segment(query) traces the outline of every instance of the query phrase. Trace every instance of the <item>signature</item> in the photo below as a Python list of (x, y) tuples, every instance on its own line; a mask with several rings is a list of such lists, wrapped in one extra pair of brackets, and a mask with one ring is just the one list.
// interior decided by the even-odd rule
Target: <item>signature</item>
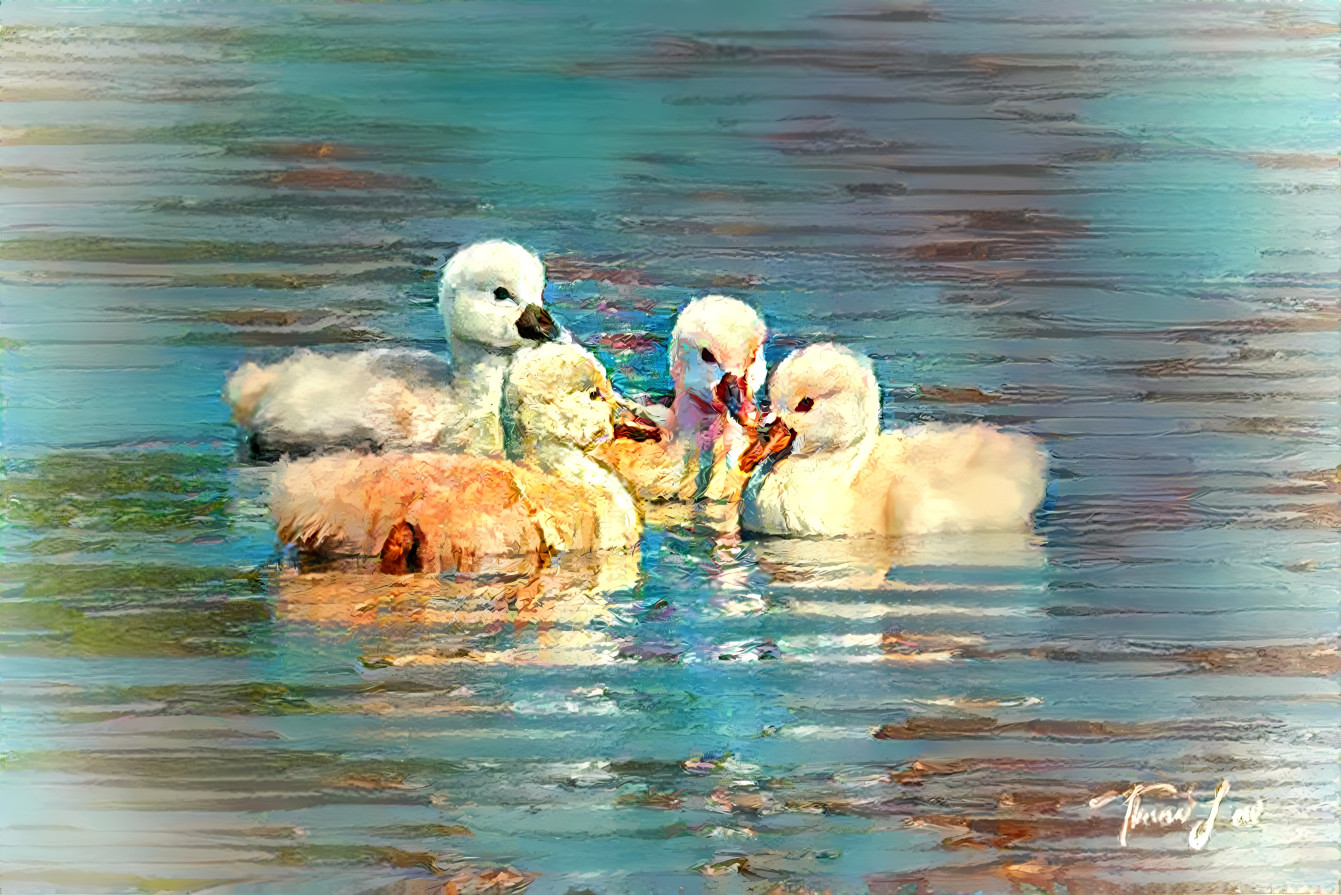
[[(1119, 834), (1119, 845), (1126, 847), (1129, 832), (1141, 827), (1167, 829), (1185, 826), (1199, 807), (1194, 797), (1195, 786), (1190, 786), (1182, 794), (1173, 784), (1158, 783), (1154, 784), (1134, 784), (1124, 792), (1109, 792), (1090, 800), (1089, 805), (1093, 810), (1120, 799), (1126, 803), (1125, 816)], [(1232, 788), (1228, 780), (1222, 780), (1215, 790), (1207, 806), (1207, 813), (1193, 824), (1188, 833), (1188, 846), (1194, 850), (1200, 850), (1206, 846), (1221, 814), (1222, 804)], [(1253, 826), (1259, 823), (1263, 812), (1263, 804), (1260, 797), (1255, 804), (1238, 807), (1231, 812), (1229, 823), (1233, 827)], [(1144, 798), (1172, 799), (1181, 797), (1183, 804), (1179, 807), (1164, 805), (1149, 806), (1142, 803)]]

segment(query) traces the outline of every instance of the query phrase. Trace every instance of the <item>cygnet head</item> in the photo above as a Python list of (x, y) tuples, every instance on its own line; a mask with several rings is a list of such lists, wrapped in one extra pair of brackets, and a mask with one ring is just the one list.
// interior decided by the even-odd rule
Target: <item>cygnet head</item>
[(502, 351), (514, 350), (524, 345), (550, 341), (560, 332), (543, 306), (544, 266), (537, 257), (517, 244), (502, 239), (473, 244), (460, 250), (450, 260), (444, 269), (440, 286), (440, 308), (446, 324), (448, 337)]
[(723, 410), (721, 386), (725, 377), (727, 383), (737, 382), (742, 386), (746, 401), (763, 386), (766, 371), (763, 346), (767, 336), (766, 326), (756, 311), (744, 302), (724, 296), (710, 295), (695, 300), (683, 309), (676, 320), (669, 350), (669, 361), (677, 395), (687, 395), (718, 410)]
[(519, 350), (509, 369), (505, 397), (516, 435), (525, 445), (564, 444), (585, 450), (612, 438), (615, 419), (621, 410), (616, 393), (601, 363), (585, 349), (570, 343), (551, 343)]
[(870, 359), (834, 343), (821, 343), (793, 352), (780, 363), (769, 380), (769, 396), (774, 411), (780, 420), (796, 433), (791, 450), (796, 456), (820, 451), (841, 450), (880, 432), (880, 394)]

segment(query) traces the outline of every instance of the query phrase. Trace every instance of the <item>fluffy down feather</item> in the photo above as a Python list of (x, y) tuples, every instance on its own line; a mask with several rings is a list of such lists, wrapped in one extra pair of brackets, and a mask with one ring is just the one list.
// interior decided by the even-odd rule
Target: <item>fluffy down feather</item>
[(456, 412), (454, 397), (446, 388), (444, 363), (427, 352), (376, 350), (328, 356), (302, 348), (280, 362), (264, 366), (246, 362), (228, 378), (225, 395), (237, 424), (256, 433), (266, 452), (302, 454), (321, 448), (367, 445), (391, 449), (425, 449), (438, 446), (452, 430)]
[(1005, 432), (985, 424), (937, 425), (891, 433), (879, 432), (879, 393), (870, 361), (841, 346), (824, 343), (793, 352), (775, 369), (769, 389), (777, 419), (791, 432), (789, 453), (756, 471), (745, 492), (741, 524), (750, 531), (787, 536), (815, 536), (871, 534), (910, 535), (951, 532), (1024, 530), (1030, 526), (1032, 513), (1045, 495), (1047, 458), (1035, 440), (1025, 435)]
[(599, 457), (619, 474), (640, 498), (647, 501), (691, 501), (702, 499), (731, 502), (738, 498), (746, 477), (735, 469), (735, 460), (749, 442), (732, 408), (726, 407), (724, 382), (736, 389), (738, 400), (752, 408), (752, 395), (762, 386), (765, 373), (763, 346), (768, 334), (764, 323), (752, 306), (726, 296), (709, 295), (694, 300), (681, 311), (672, 330), (668, 360), (676, 394), (659, 441), (615, 440), (598, 450)]
[(251, 433), (250, 441), (262, 459), (358, 446), (400, 450), (442, 448), (496, 456), (503, 451), (500, 410), (503, 379), (517, 349), (563, 336), (543, 307), (544, 268), (538, 257), (514, 243), (498, 240), (470, 245), (455, 254), (444, 270), (440, 285), (440, 301), (452, 359), (450, 372), (444, 360), (426, 352), (379, 350), (328, 355), (302, 350), (275, 364), (245, 363), (229, 377), (223, 393), (237, 423)]
[(480, 457), (432, 453), (346, 454), (282, 462), (273, 473), (271, 503), (281, 539), (312, 551), (381, 556), (383, 571), (477, 571), (484, 560), (528, 555), (540, 563), (551, 553), (634, 548), (642, 529), (638, 509), (620, 481), (586, 454), (596, 445), (612, 438), (615, 417), (622, 408), (602, 367), (590, 353), (572, 344), (550, 344), (521, 351), (506, 393), (517, 432), (519, 463)]
[(455, 454), (337, 455), (283, 462), (276, 467), (270, 502), (281, 539), (312, 551), (379, 556), (397, 524), (409, 524), (418, 536), (413, 572), (476, 571), (483, 562), (503, 557), (534, 556), (538, 565), (552, 552), (591, 550), (596, 526), (591, 501), (581, 488), (505, 461)]

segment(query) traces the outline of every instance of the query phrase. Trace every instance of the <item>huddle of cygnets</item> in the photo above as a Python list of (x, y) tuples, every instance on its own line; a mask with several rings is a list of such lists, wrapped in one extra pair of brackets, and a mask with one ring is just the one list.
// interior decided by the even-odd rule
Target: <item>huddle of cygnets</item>
[[(1034, 439), (982, 424), (938, 425), (881, 433), (879, 391), (870, 360), (834, 343), (812, 345), (788, 355), (767, 381), (772, 412), (766, 415), (754, 400), (765, 381), (765, 324), (748, 304), (722, 296), (705, 296), (688, 304), (676, 318), (667, 355), (676, 393), (663, 421), (653, 422), (650, 409), (617, 395), (601, 363), (558, 328), (543, 307), (544, 268), (539, 259), (516, 244), (496, 240), (464, 248), (445, 267), (439, 294), (452, 352), (451, 377), (439, 382), (424, 370), (422, 353), (377, 351), (336, 357), (301, 351), (273, 366), (246, 364), (230, 377), (224, 396), (255, 442), (275, 452), (317, 455), (281, 461), (273, 473), (271, 505), (282, 539), (313, 551), (378, 556), (384, 573), (476, 571), (493, 559), (532, 557), (541, 564), (554, 553), (634, 548), (641, 534), (641, 504), (668, 501), (739, 502), (741, 527), (760, 534), (786, 536), (897, 535), (1027, 529), (1046, 488), (1046, 457)], [(327, 452), (357, 444), (381, 453)]]

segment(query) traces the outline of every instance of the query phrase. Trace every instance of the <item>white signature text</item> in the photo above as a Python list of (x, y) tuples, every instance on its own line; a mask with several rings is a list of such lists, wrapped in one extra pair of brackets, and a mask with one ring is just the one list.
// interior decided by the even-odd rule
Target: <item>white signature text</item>
[[(1181, 793), (1173, 784), (1156, 783), (1152, 784), (1135, 784), (1123, 793), (1111, 791), (1090, 800), (1090, 808), (1098, 808), (1120, 799), (1127, 806), (1119, 836), (1119, 845), (1126, 847), (1129, 833), (1141, 827), (1165, 830), (1187, 826), (1199, 807), (1194, 797), (1194, 786)], [(1228, 780), (1222, 780), (1207, 803), (1205, 816), (1199, 817), (1188, 831), (1188, 846), (1194, 850), (1200, 850), (1206, 846), (1221, 815), (1222, 804), (1232, 788)], [(1263, 805), (1260, 799), (1255, 804), (1235, 808), (1230, 815), (1229, 824), (1235, 827), (1253, 826), (1259, 824), (1263, 811)], [(1176, 805), (1144, 804), (1146, 798), (1163, 800), (1178, 799)]]

